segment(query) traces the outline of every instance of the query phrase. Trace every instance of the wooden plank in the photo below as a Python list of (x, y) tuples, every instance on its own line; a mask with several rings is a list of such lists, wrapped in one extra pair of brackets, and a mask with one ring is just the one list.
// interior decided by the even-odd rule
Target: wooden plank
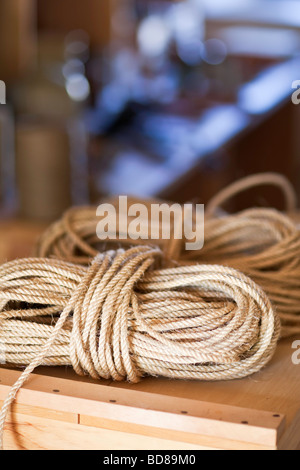
[[(34, 374), (31, 380), (18, 394), (17, 403), (34, 406), (37, 402), (42, 407), (69, 413), (74, 412), (83, 416), (88, 416), (131, 425), (144, 426), (147, 422), (147, 427), (159, 429), (163, 438), (167, 430), (187, 434), (194, 434), (223, 440), (236, 441), (266, 447), (276, 447), (278, 440), (283, 435), (285, 422), (284, 416), (273, 413), (239, 408), (220, 404), (183, 399), (179, 399), (175, 397), (121, 389), (97, 383), (89, 383), (75, 382), (71, 380), (52, 378)], [(19, 375), (19, 372), (8, 370), (1, 370), (0, 400), (4, 398)]]
[[(36, 406), (23, 405), (18, 403), (14, 403), (10, 412), (8, 420), (14, 421), (18, 415), (25, 415), (45, 419), (50, 419), (58, 421), (71, 423), (75, 424), (79, 424), (79, 417), (76, 413), (72, 413), (62, 412), (57, 410), (53, 410)], [(2, 406), (4, 401), (0, 401), (0, 409)]]
[[(162, 411), (162, 407), (168, 413), (190, 412), (192, 416), (182, 416), (183, 418), (220, 419), (228, 418), (228, 412), (232, 423), (237, 425), (237, 420), (259, 419), (259, 414), (265, 427), (265, 412), (272, 423), (273, 414), (280, 416), (279, 420), (286, 416), (286, 430), (284, 434), (281, 425), (278, 434), (280, 448), (299, 447), (300, 379), (299, 366), (294, 365), (291, 360), (293, 339), (281, 342), (272, 363), (261, 372), (247, 379), (230, 382), (210, 383), (166, 380), (149, 378), (136, 385), (130, 385), (126, 383), (97, 382), (90, 379), (76, 376), (69, 368), (39, 369), (38, 375), (33, 375), (30, 381), (18, 396), (18, 403), (31, 406), (37, 403), (42, 407), (62, 412), (75, 412), (81, 415), (80, 419), (83, 424), (99, 425), (98, 418), (109, 421), (108, 426), (115, 429), (115, 421), (119, 422), (119, 427), (122, 431), (126, 422), (129, 430), (134, 431), (146, 423), (150, 425), (147, 413), (143, 415), (143, 410)], [(0, 399), (4, 399), (10, 387), (21, 372), (1, 369), (0, 374)], [(126, 417), (126, 407), (135, 411), (135, 420)], [(188, 429), (182, 424), (179, 430), (191, 442)], [(271, 448), (277, 445), (271, 428), (268, 435), (269, 440), (271, 431)], [(109, 403), (110, 400), (115, 400), (123, 407), (121, 415), (116, 403)], [(195, 434), (203, 435), (202, 428), (197, 430), (193, 422)], [(255, 421), (254, 424), (259, 427), (261, 423)], [(59, 395), (51, 390), (60, 390)], [(153, 434), (153, 429), (148, 429), (149, 434)], [(161, 432), (156, 423), (154, 428)], [(229, 408), (234, 407), (236, 414)], [(208, 428), (206, 438), (210, 436)], [(103, 420), (103, 427), (108, 424)], [(167, 425), (162, 433), (166, 433)], [(136, 407), (137, 402), (141, 410)], [(265, 440), (264, 445), (270, 443)], [(235, 435), (231, 434), (233, 441)], [(175, 432), (174, 428), (169, 431)]]
[(154, 450), (158, 449), (163, 450), (205, 450), (205, 447), (189, 444), (184, 444), (163, 439), (153, 438), (136, 435), (134, 437), (123, 432), (112, 431), (75, 424), (69, 423), (63, 423), (58, 421), (31, 416), (21, 415), (15, 415), (13, 420), (9, 419), (5, 428), (4, 439), (4, 448), (7, 450), (115, 450)]
[[(187, 433), (189, 432), (184, 433), (170, 430), (164, 430), (164, 437), (170, 440), (179, 441), (185, 444), (188, 443), (215, 450), (219, 449), (226, 450), (277, 450), (277, 447), (273, 446), (260, 445), (220, 438), (212, 436), (207, 436), (199, 434)], [(136, 434), (145, 436), (160, 437), (161, 435), (161, 430), (153, 427), (138, 425), (140, 426), (124, 423), (87, 416), (80, 415), (80, 424), (91, 426), (98, 428), (103, 428), (113, 430), (123, 431), (129, 434)]]
[(280, 440), (278, 448), (280, 450), (300, 450), (300, 411), (296, 416), (292, 423), (289, 427), (281, 440)]
[[(274, 357), (270, 364), (260, 372), (246, 379), (227, 382), (206, 383), (179, 381), (173, 381), (161, 379), (147, 379), (136, 385), (129, 386), (128, 384), (112, 384), (112, 388), (127, 389), (138, 391), (147, 391), (147, 393), (159, 393), (163, 395), (189, 399), (206, 401), (217, 404), (229, 405), (262, 411), (267, 411), (272, 412), (275, 410), (286, 417), (286, 426), (287, 432), (292, 426), (300, 410), (300, 366), (293, 364), (292, 359), (293, 350), (292, 345), (296, 338), (292, 338), (279, 342), (278, 348)], [(300, 436), (300, 427), (298, 427), (298, 435)]]

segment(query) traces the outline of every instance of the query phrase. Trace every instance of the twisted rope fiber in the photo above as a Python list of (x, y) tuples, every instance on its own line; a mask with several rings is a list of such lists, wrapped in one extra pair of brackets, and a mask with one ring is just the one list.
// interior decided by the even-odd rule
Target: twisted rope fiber
[[(99, 242), (96, 232), (98, 220), (96, 216), (97, 206), (84, 206), (70, 209), (62, 216), (61, 220), (56, 222), (46, 230), (44, 234), (40, 239), (36, 249), (36, 255), (40, 257), (55, 257), (79, 264), (89, 264), (91, 258), (95, 257), (99, 251), (105, 244)], [(229, 199), (245, 190), (262, 185), (271, 185), (279, 187), (282, 191), (285, 199), (287, 213), (295, 213), (297, 209), (297, 198), (293, 187), (289, 181), (282, 175), (274, 173), (264, 173), (244, 178), (234, 183), (217, 194), (209, 202), (206, 208), (206, 214), (208, 219), (219, 216), (220, 206)], [(144, 204), (151, 211), (151, 203), (159, 204), (166, 201), (152, 200), (142, 200), (129, 198), (128, 202), (130, 206), (136, 202)], [(176, 251), (177, 244), (170, 251), (168, 240), (153, 240), (154, 243), (164, 249), (166, 253), (169, 249), (172, 257)], [(117, 215), (119, 215), (118, 199), (114, 198), (103, 201), (111, 204), (115, 207)], [(122, 240), (122, 244), (133, 245), (134, 243), (141, 244), (143, 240)], [(186, 240), (182, 240), (178, 257), (183, 249)], [(108, 244), (111, 244), (111, 240), (108, 240)], [(222, 219), (224, 223), (227, 219)]]
[(288, 217), (274, 210), (260, 209), (252, 209), (233, 216), (209, 220), (206, 224), (204, 248), (200, 251), (183, 253), (179, 262), (184, 264), (195, 263), (216, 263), (234, 268), (241, 271), (255, 281), (266, 292), (276, 309), (282, 321), (282, 337), (289, 337), (300, 333), (300, 234), (294, 222)]
[[(246, 178), (235, 183), (222, 191), (211, 200), (206, 209), (205, 234), (204, 248), (199, 251), (185, 251), (186, 240), (153, 240), (152, 243), (158, 244), (165, 254), (165, 258), (182, 265), (197, 263), (214, 264), (229, 266), (241, 271), (263, 288), (270, 298), (282, 320), (282, 337), (289, 337), (300, 333), (300, 233), (292, 218), (274, 209), (253, 209), (232, 215), (219, 215), (221, 206), (229, 199), (243, 190), (265, 184), (278, 186), (284, 193), (287, 211), (296, 212), (296, 195), (289, 181), (281, 175), (267, 173)], [(37, 255), (43, 257), (55, 257), (83, 264), (87, 264), (103, 247), (96, 235), (96, 226), (98, 222), (96, 215), (96, 207), (72, 208), (42, 236), (37, 248)], [(142, 241), (120, 240), (120, 244), (129, 246)], [(117, 242), (108, 240), (105, 246), (115, 246)], [(144, 201), (148, 206), (150, 201)]]
[[(114, 239), (113, 235), (108, 232), (106, 241), (100, 241), (97, 235), (97, 225), (100, 219), (96, 216), (97, 206), (83, 206), (71, 208), (63, 214), (62, 218), (51, 225), (40, 238), (34, 254), (39, 257), (46, 258), (54, 257), (60, 259), (79, 264), (88, 265), (97, 254), (111, 248), (130, 247), (134, 245), (149, 244), (155, 244), (165, 252), (170, 243), (170, 240), (151, 240), (150, 233), (150, 225), (148, 225), (148, 230), (144, 230), (146, 239), (133, 240), (129, 239), (122, 239), (121, 243)], [(151, 201), (147, 200), (138, 200), (134, 199), (129, 201), (129, 206), (137, 202), (144, 204), (151, 211)], [(119, 216), (118, 201), (114, 198), (106, 201), (116, 208), (117, 220)], [(121, 235), (117, 224), (117, 236)], [(152, 201), (157, 204), (163, 201)], [(128, 223), (133, 219), (128, 217)], [(142, 223), (142, 230), (144, 228)]]
[[(210, 201), (206, 209), (207, 217), (212, 219), (207, 228), (205, 246), (203, 251), (197, 253), (192, 259), (197, 262), (206, 262), (213, 263), (216, 258), (221, 265), (228, 265), (241, 270), (261, 286), (269, 296), (271, 300), (276, 307), (282, 322), (282, 337), (289, 337), (300, 333), (300, 232), (295, 223), (290, 217), (271, 209), (253, 209), (237, 214), (233, 220), (230, 216), (225, 219), (217, 217), (221, 212), (221, 207), (230, 199), (251, 188), (268, 185), (276, 186), (281, 189), (285, 199), (287, 213), (295, 214), (297, 210), (297, 197), (294, 189), (290, 182), (282, 175), (274, 173), (265, 173), (250, 176), (237, 181), (221, 191)], [(187, 262), (188, 256), (183, 257), (183, 262)]]
[(0, 440), (2, 445), (4, 425), (8, 411), (18, 392), (38, 365), (71, 365), (78, 374), (92, 377), (136, 382), (145, 375), (162, 376), (181, 379), (216, 380), (227, 380), (245, 377), (258, 371), (267, 364), (274, 354), (280, 331), (280, 323), (266, 294), (247, 277), (232, 269), (219, 266), (194, 265), (165, 269), (157, 269), (161, 262), (163, 255), (160, 249), (141, 246), (126, 250), (122, 249), (98, 254), (89, 267), (85, 267), (54, 259), (32, 259), (10, 262), (0, 268), (0, 346), (5, 353), (7, 363), (27, 366), (7, 397), (0, 414)]
[(255, 174), (241, 179), (233, 183), (217, 193), (209, 202), (206, 208), (207, 214), (210, 216), (215, 215), (223, 204), (230, 199), (249, 189), (261, 186), (272, 186), (277, 187), (282, 191), (286, 206), (286, 212), (289, 213), (297, 211), (297, 196), (294, 188), (288, 179), (281, 174), (273, 173), (262, 173), (260, 174)]

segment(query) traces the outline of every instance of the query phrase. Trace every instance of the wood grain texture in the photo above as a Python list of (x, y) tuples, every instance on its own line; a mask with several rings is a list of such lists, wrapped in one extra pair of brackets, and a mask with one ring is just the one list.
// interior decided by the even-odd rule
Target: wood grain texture
[(146, 437), (141, 435), (132, 436), (125, 432), (112, 431), (104, 429), (94, 428), (76, 424), (64, 423), (58, 421), (19, 414), (9, 418), (5, 429), (4, 449), (9, 450), (117, 450), (153, 450), (157, 449), (164, 450), (203, 450), (207, 449), (206, 447), (172, 441), (166, 439)]
[[(215, 450), (277, 450), (277, 446), (269, 446), (250, 443), (239, 441), (237, 437), (236, 441), (215, 436), (207, 436), (200, 433), (196, 434), (191, 432), (187, 432), (183, 433), (178, 431), (166, 430), (164, 432), (164, 437), (168, 439), (181, 442), (183, 447), (188, 443)], [(126, 432), (128, 434), (136, 434), (146, 436), (152, 436), (158, 438), (161, 434), (161, 429), (147, 426), (145, 425), (133, 425), (125, 423), (87, 416), (80, 415), (80, 424), (101, 428)]]
[[(293, 388), (294, 396), (294, 405), (283, 395), (277, 400), (278, 387), (273, 389), (273, 396), (269, 396), (273, 382), (269, 380), (258, 380), (259, 373), (251, 379), (234, 382), (209, 384), (194, 382), (169, 381), (158, 379), (147, 379), (139, 385), (117, 384), (106, 382), (98, 382), (72, 379), (72, 372), (68, 371), (69, 379), (61, 379), (62, 369), (46, 369), (48, 376), (44, 375), (45, 369), (40, 369), (18, 395), (17, 404), (29, 406), (38, 406), (45, 409), (68, 414), (72, 412), (78, 414), (78, 423), (83, 426), (103, 429), (130, 434), (170, 440), (203, 447), (230, 449), (275, 449), (281, 447), (297, 448), (300, 441), (299, 432), (294, 433), (292, 429), (297, 428), (297, 415), (299, 411), (299, 373)], [(3, 400), (9, 389), (20, 373), (13, 370), (1, 369), (0, 374), (1, 379), (0, 392), (0, 399)], [(210, 385), (211, 393), (219, 391), (219, 399), (208, 398), (206, 402), (202, 401), (201, 391)], [(258, 399), (264, 392), (270, 406), (261, 406)], [(247, 393), (247, 389), (252, 383), (256, 384), (256, 395)], [(226, 388), (231, 386), (231, 404), (226, 399)], [(244, 387), (244, 392), (233, 393), (237, 384)], [(246, 406), (241, 408), (240, 397), (244, 397)], [(193, 396), (197, 388), (199, 397)], [(279, 347), (281, 354), (286, 348)], [(45, 419), (49, 419), (49, 414), (45, 414)], [(266, 374), (267, 369), (260, 374)], [(276, 407), (281, 405), (281, 411)]]
[[(79, 423), (79, 415), (72, 413), (63, 412), (35, 406), (22, 405), (17, 403), (14, 403), (11, 409), (9, 417), (9, 421), (14, 421), (20, 415), (25, 415), (38, 418), (49, 419), (68, 423), (77, 424)], [(3, 404), (3, 401), (0, 401), (0, 408)]]

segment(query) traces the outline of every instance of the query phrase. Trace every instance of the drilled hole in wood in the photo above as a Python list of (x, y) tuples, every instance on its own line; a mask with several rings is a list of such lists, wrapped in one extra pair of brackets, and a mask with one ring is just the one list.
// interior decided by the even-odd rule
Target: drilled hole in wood
[(180, 413), (185, 415), (189, 413), (186, 411), (180, 411), (182, 412)]
[(55, 390), (57, 389), (53, 390), (54, 393), (60, 393), (60, 390)]
[(110, 403), (117, 403), (117, 401), (115, 400), (110, 400)]
[(250, 423), (247, 421), (242, 421), (242, 424), (247, 425)]
[(276, 418), (280, 418), (280, 415), (278, 414), (274, 414), (273, 417)]

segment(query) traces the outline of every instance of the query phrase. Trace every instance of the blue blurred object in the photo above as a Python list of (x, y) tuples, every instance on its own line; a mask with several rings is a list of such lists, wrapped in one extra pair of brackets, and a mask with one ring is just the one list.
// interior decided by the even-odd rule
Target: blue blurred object
[[(273, 31), (268, 42), (266, 32), (253, 27), (224, 26), (208, 29), (206, 18), (207, 14), (214, 19), (218, 11), (224, 10), (224, 18), (230, 20), (226, 10), (246, 11), (255, 0), (236, 1), (211, 0), (183, 0), (175, 2), (152, 0), (131, 0), (130, 5), (136, 8), (130, 10), (131, 28), (122, 26), (123, 3), (114, 20), (114, 31), (119, 24), (121, 32), (117, 40), (113, 39), (108, 51), (109, 60), (105, 62), (102, 85), (97, 94), (94, 107), (86, 112), (86, 121), (89, 132), (101, 142), (95, 155), (93, 170), (95, 175), (97, 191), (107, 193), (122, 191), (144, 196), (158, 193), (188, 172), (207, 156), (216, 152), (251, 126), (256, 115), (267, 113), (285, 99), (290, 89), (282, 84), (288, 79), (279, 62), (291, 59), (299, 41), (299, 33), (281, 31), (281, 35)], [(273, 82), (273, 87), (267, 86), (267, 82)], [(266, 73), (265, 77), (261, 75), (262, 70)]]

